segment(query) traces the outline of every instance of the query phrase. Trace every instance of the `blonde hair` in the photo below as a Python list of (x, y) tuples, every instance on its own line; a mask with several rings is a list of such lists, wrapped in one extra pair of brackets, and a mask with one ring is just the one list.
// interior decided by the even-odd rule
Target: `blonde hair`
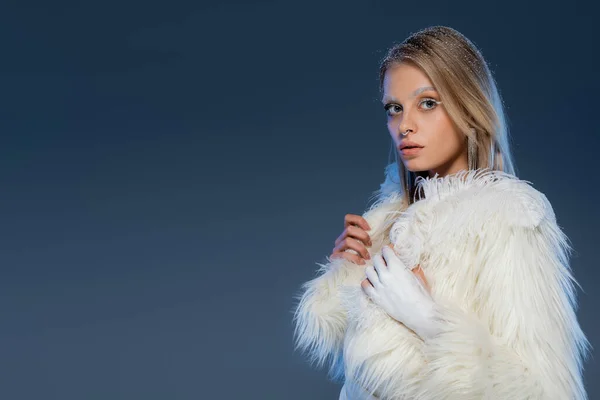
[[(481, 53), (471, 41), (454, 29), (446, 26), (432, 26), (412, 34), (401, 43), (393, 46), (382, 60), (380, 68), (380, 91), (382, 91), (386, 70), (400, 63), (409, 63), (421, 69), (428, 77), (437, 90), (449, 116), (456, 126), (476, 146), (474, 169), (485, 168), (515, 174), (515, 169), (510, 149), (509, 138), (502, 100), (491, 72)], [(410, 172), (406, 169), (394, 149), (400, 182), (406, 204), (413, 203), (416, 189), (416, 180), (418, 176), (427, 176), (427, 171)]]

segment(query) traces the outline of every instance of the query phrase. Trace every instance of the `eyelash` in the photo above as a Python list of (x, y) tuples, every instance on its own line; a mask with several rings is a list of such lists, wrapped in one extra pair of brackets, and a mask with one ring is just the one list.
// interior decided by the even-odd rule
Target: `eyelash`
[[(438, 101), (432, 98), (423, 98), (419, 103), (419, 105), (423, 103), (423, 102), (430, 101), (434, 102), (435, 106), (432, 106), (432, 108), (424, 110), (426, 111), (430, 111), (434, 110), (437, 106), (439, 104), (441, 104), (441, 101)], [(388, 116), (395, 116), (389, 114), (389, 109), (394, 106), (397, 106), (402, 107), (397, 104), (393, 103), (389, 103), (384, 106), (384, 108)]]

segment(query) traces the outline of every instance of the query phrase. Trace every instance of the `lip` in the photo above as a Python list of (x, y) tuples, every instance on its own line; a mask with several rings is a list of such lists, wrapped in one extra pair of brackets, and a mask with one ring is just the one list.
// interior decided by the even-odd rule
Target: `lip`
[[(423, 147), (419, 144), (411, 141), (409, 140), (403, 140), (398, 147), (398, 149), (402, 155), (406, 156), (418, 154)], [(408, 146), (417, 146), (410, 148), (405, 148)]]
[(422, 148), (423, 146), (415, 142), (408, 140), (404, 140), (398, 145), (398, 149), (401, 150), (402, 150), (402, 148), (407, 146), (416, 147)]
[(404, 156), (417, 155), (422, 149), (422, 147), (417, 147), (415, 148), (405, 148), (399, 151)]

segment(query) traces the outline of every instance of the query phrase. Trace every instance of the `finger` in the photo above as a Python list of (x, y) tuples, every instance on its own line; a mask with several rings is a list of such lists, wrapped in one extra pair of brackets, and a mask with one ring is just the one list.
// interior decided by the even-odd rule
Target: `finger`
[(361, 282), (361, 287), (364, 293), (370, 298), (374, 298), (375, 294), (376, 295), (374, 287), (371, 284), (367, 279), (366, 279)]
[(386, 279), (387, 275), (389, 272), (388, 268), (381, 254), (378, 254), (374, 256), (373, 261), (373, 267), (376, 272), (378, 276), (380, 281), (384, 281)]
[(407, 268), (397, 255), (391, 246), (384, 246), (381, 253), (385, 259), (388, 267), (391, 271), (395, 271), (397, 268), (402, 269), (407, 269)]
[(346, 228), (346, 230), (349, 236), (359, 240), (365, 244), (366, 245), (371, 246), (372, 244), (371, 239), (368, 233), (363, 229), (359, 227), (351, 225)]
[(370, 259), (371, 257), (368, 250), (365, 245), (361, 242), (353, 238), (347, 238), (340, 243), (334, 248), (334, 252), (342, 252), (348, 250), (353, 250), (358, 254), (365, 259)]
[(346, 214), (345, 218), (344, 219), (344, 227), (346, 227), (350, 225), (356, 225), (361, 227), (365, 230), (370, 230), (371, 228), (367, 222), (362, 216), (353, 214)]
[(335, 245), (337, 246), (347, 238), (353, 238), (361, 243), (366, 246), (372, 246), (372, 242), (370, 236), (361, 228), (353, 225), (349, 225), (351, 226), (346, 227), (342, 233), (335, 241)]
[(355, 264), (362, 265), (366, 264), (365, 260), (358, 255), (348, 252), (335, 252), (328, 258), (333, 259), (342, 258)]
[(334, 243), (336, 245), (334, 246), (338, 246), (340, 242), (344, 239), (347, 233), (345, 229), (341, 232), (341, 233), (336, 239)]
[(365, 268), (365, 273), (369, 281), (373, 287), (377, 289), (381, 286), (381, 284), (378, 273), (375, 270), (374, 266), (370, 265)]

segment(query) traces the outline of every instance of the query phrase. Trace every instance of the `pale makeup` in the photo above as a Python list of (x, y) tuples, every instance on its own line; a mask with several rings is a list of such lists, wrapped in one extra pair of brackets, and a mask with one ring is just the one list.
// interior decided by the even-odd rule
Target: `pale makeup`
[[(428, 171), (430, 176), (436, 175), (444, 176), (468, 169), (467, 146), (465, 135), (459, 131), (447, 113), (437, 91), (425, 73), (419, 68), (409, 63), (400, 63), (388, 69), (384, 78), (382, 103), (386, 112), (387, 126), (395, 147), (405, 167), (412, 172), (423, 171)], [(410, 151), (405, 154), (399, 151), (398, 147), (404, 139), (425, 147), (415, 151)], [(400, 133), (411, 130), (405, 137)]]

